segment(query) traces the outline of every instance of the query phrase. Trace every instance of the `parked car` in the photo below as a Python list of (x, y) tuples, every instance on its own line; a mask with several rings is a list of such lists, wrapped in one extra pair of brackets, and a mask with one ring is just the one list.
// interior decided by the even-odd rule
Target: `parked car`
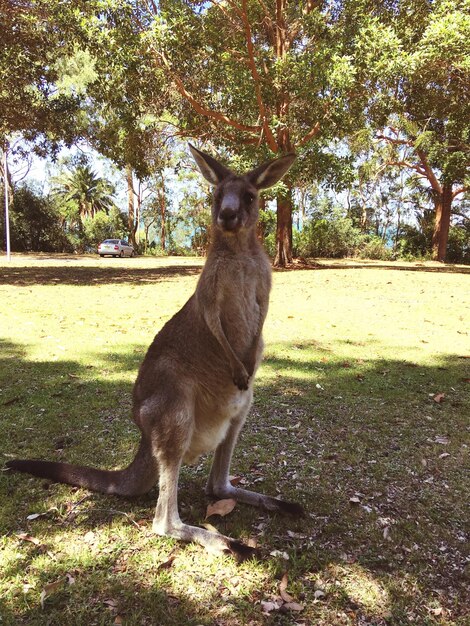
[(109, 255), (115, 257), (135, 257), (135, 252), (133, 246), (124, 240), (114, 239), (107, 239), (98, 245), (98, 254), (102, 257)]

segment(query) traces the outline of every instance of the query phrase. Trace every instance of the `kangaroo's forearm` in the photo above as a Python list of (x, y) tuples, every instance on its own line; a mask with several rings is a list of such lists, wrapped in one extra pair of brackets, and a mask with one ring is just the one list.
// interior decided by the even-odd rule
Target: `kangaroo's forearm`
[(236, 354), (226, 336), (221, 323), (219, 315), (207, 315), (205, 316), (208, 327), (219, 343), (230, 365), (233, 380), (235, 385), (241, 389), (248, 389), (248, 381), (250, 376), (245, 366)]

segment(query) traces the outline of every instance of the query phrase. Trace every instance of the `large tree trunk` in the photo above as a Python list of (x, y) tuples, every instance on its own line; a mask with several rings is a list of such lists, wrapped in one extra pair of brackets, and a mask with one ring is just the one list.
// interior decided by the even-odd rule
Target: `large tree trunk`
[(160, 233), (161, 247), (164, 252), (166, 249), (166, 208), (165, 197), (163, 189), (160, 194), (159, 203), (160, 203), (161, 225)]
[(442, 186), (442, 193), (435, 192), (434, 201), (436, 211), (435, 220), (435, 225), (432, 242), (433, 248), (433, 259), (438, 261), (445, 262), (450, 224), (452, 197), (452, 188), (453, 186), (451, 182), (445, 182)]
[(277, 216), (276, 239), (276, 253), (274, 262), (274, 266), (279, 267), (283, 267), (292, 262), (292, 199), (290, 189), (288, 194), (279, 195), (277, 198)]
[(164, 178), (163, 173), (160, 173), (161, 184), (161, 188), (159, 191), (159, 198), (161, 221), (160, 237), (161, 243), (161, 247), (164, 252), (166, 249), (166, 207), (165, 186), (165, 182)]
[[(263, 244), (265, 239), (266, 234), (265, 231), (265, 223), (260, 220), (258, 220), (257, 227), (257, 237), (259, 241)], [(259, 209), (260, 213), (265, 211), (266, 209), (266, 200), (262, 195), (259, 199)]]
[(136, 243), (135, 234), (137, 229), (137, 225), (135, 217), (134, 200), (134, 196), (133, 171), (131, 166), (127, 165), (125, 170), (126, 172), (127, 192), (128, 200), (128, 221), (129, 239), (132, 246), (136, 247)]

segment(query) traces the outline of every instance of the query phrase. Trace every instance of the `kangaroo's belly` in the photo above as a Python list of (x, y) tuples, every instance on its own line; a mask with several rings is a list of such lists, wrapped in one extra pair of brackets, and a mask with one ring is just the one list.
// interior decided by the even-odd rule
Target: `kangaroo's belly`
[(195, 415), (195, 425), (190, 445), (184, 457), (184, 463), (194, 464), (200, 456), (216, 449), (226, 438), (230, 427), (235, 422), (244, 421), (251, 405), (252, 399), (252, 388), (241, 392), (233, 384), (233, 389), (225, 397), (216, 399), (198, 398)]

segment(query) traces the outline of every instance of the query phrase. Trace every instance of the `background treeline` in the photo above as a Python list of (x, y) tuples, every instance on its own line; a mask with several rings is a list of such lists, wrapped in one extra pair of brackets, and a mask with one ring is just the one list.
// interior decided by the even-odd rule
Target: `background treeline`
[[(6, 0), (0, 15), (0, 145), (8, 160), (2, 159), (1, 174), (10, 202), (12, 250), (88, 252), (105, 237), (126, 237), (143, 253), (204, 253), (210, 236), (208, 190), (200, 186), (184, 147), (188, 137), (241, 170), (273, 155), (294, 150), (300, 157), (289, 176), (263, 199), (260, 234), (276, 265), (286, 265), (295, 256), (357, 256), (384, 259), (419, 257), (470, 263), (469, 177), (470, 145), (470, 2), (466, 0), (315, 1), (255, 0), (166, 1), (92, 0), (65, 3), (58, 0)], [(43, 186), (36, 186), (24, 174), (33, 155), (51, 172)], [(0, 225), (5, 242), (4, 210)]]

